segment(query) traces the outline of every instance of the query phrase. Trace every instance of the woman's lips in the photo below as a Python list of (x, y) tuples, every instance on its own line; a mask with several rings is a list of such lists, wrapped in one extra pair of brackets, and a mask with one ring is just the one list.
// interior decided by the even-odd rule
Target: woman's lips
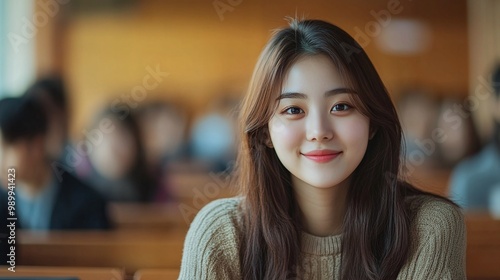
[(305, 157), (318, 163), (325, 163), (330, 161), (334, 159), (342, 153), (341, 151), (327, 150), (317, 150), (302, 154)]

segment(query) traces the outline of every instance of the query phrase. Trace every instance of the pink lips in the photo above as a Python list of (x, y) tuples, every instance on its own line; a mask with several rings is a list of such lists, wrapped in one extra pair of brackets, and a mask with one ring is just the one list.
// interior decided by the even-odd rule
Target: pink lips
[(301, 154), (306, 157), (308, 157), (307, 158), (319, 163), (325, 163), (330, 161), (334, 159), (342, 153), (341, 151), (329, 150), (315, 150), (307, 153)]

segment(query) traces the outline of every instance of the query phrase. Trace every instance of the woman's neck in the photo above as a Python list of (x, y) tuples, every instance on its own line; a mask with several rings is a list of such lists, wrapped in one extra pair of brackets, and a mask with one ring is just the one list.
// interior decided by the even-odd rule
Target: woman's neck
[(305, 231), (313, 235), (320, 236), (330, 236), (342, 233), (342, 226), (346, 208), (345, 204), (347, 191), (349, 183), (348, 179), (336, 186), (328, 188), (317, 188), (312, 186), (293, 176), (292, 183), (295, 197), (301, 211), (302, 223)]

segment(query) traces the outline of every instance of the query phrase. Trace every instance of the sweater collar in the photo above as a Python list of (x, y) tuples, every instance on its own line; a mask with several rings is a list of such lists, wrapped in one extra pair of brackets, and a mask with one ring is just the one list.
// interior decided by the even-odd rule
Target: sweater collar
[(341, 253), (341, 242), (342, 234), (330, 236), (323, 237), (315, 236), (305, 232), (302, 232), (302, 237), (301, 242), (302, 252), (305, 253), (315, 255), (336, 255)]

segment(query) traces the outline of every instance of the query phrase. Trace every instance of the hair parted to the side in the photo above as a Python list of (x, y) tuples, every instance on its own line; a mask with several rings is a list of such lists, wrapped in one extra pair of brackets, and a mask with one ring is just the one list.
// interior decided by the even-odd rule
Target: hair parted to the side
[(242, 188), (243, 199), (241, 206), (245, 231), (240, 251), (241, 272), (244, 279), (292, 279), (300, 266), (300, 238), (302, 229), (298, 215), (298, 206), (291, 190), (291, 174), (281, 163), (274, 150), (268, 144), (268, 123), (275, 110), (277, 96), (281, 93), (281, 88), (288, 70), (299, 57), (320, 54), (328, 56), (336, 66), (345, 83), (355, 90), (354, 101), (361, 112), (370, 118), (370, 128), (375, 134), (369, 143), (365, 156), (353, 174), (353, 179), (347, 195), (347, 206), (343, 229), (341, 279), (394, 279), (409, 257), (411, 217), (404, 197), (425, 193), (399, 179), (402, 132), (395, 108), (378, 74), (365, 52), (353, 38), (337, 26), (318, 20), (292, 20), (289, 27), (277, 31), (266, 45), (257, 62), (247, 94), (243, 101), (240, 113), (241, 143), (236, 168), (236, 184)]

